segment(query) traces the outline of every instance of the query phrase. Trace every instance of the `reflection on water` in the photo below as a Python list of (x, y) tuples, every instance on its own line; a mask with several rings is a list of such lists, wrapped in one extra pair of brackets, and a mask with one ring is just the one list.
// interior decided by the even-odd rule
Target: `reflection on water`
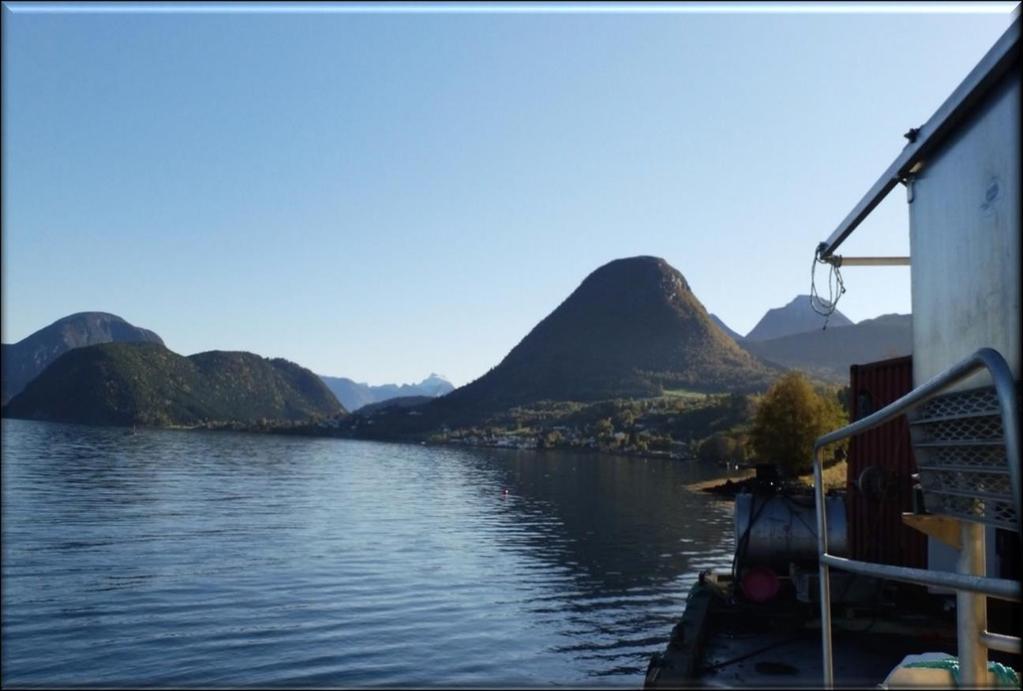
[(682, 487), (707, 475), (690, 463), (566, 453), (450, 448), (223, 433), (109, 429), (3, 420), (3, 681), (5, 685), (246, 685), (345, 686), (606, 684), (640, 686), (649, 655), (663, 646), (699, 570), (729, 563), (733, 544), (730, 506)]

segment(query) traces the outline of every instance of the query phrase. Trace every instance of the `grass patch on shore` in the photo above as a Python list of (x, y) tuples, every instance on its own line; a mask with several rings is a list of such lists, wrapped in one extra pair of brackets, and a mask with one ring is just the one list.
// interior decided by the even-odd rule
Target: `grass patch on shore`
[[(823, 469), (822, 474), (822, 478), (825, 491), (835, 489), (842, 490), (846, 489), (848, 461), (843, 460), (829, 467)], [(812, 488), (814, 481), (813, 471), (807, 474), (799, 476), (800, 483)]]
[[(846, 489), (848, 462), (844, 460), (823, 469), (823, 482), (825, 491), (834, 490), (842, 490)], [(756, 472), (754, 468), (744, 470), (714, 478), (686, 485), (687, 490), (698, 491), (724, 484), (728, 480), (735, 482), (755, 477)], [(799, 482), (808, 487), (813, 487), (813, 472), (798, 476)]]
[(739, 471), (733, 473), (686, 485), (685, 488), (693, 491), (699, 491), (722, 484), (729, 480), (733, 482), (748, 479), (754, 477), (756, 473), (755, 469), (750, 468), (745, 470)]

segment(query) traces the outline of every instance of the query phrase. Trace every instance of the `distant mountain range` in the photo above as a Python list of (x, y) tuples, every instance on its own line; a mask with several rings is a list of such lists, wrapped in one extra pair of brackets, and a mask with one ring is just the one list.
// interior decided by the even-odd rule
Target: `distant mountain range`
[(2, 409), (5, 417), (107, 425), (150, 425), (157, 426), (240, 423), (253, 425), (263, 420), (297, 421), (341, 415), (345, 412), (325, 384), (312, 372), (284, 359), (269, 359), (247, 352), (212, 351), (184, 357), (157, 343), (108, 343), (72, 349), (57, 359)]
[[(399, 436), (449, 424), (475, 424), (490, 414), (541, 401), (590, 401), (657, 396), (673, 390), (704, 392), (751, 392), (765, 389), (784, 369), (801, 369), (821, 379), (847, 383), (849, 366), (911, 353), (911, 316), (887, 315), (855, 324), (836, 311), (827, 329), (809, 306), (809, 296), (798, 296), (784, 307), (769, 310), (745, 338), (706, 311), (681, 274), (661, 258), (642, 256), (612, 261), (592, 272), (560, 305), (534, 327), (495, 368), (458, 390), (436, 373), (417, 384), (371, 386), (345, 378), (320, 376), (284, 359), (266, 359), (251, 353), (212, 351), (187, 357), (170, 352), (155, 333), (134, 326), (114, 315), (96, 312), (73, 314), (12, 345), (3, 345), (5, 416), (100, 424), (184, 425), (304, 420), (343, 415), (347, 408), (367, 416), (391, 408), (416, 408), (414, 413), (386, 416), (402, 423), (390, 432)], [(375, 429), (384, 437), (388, 423)]]
[(742, 343), (749, 351), (766, 361), (788, 368), (799, 369), (817, 377), (840, 383), (848, 383), (851, 364), (860, 364), (912, 354), (912, 315), (890, 314), (844, 326), (830, 326), (825, 330), (815, 328), (811, 331), (783, 336), (778, 338), (756, 341), (748, 339)]
[(827, 321), (812, 308), (810, 295), (799, 295), (783, 307), (770, 309), (745, 337), (745, 341), (762, 341), (824, 328), (826, 322), (828, 329), (836, 327), (852, 325), (852, 321), (836, 310)]
[(392, 408), (397, 409), (414, 408), (433, 401), (436, 397), (430, 396), (405, 396), (386, 399), (376, 403), (368, 404), (359, 409), (358, 414), (365, 415), (373, 414), (385, 409)]
[(432, 372), (428, 377), (416, 384), (388, 384), (375, 386), (364, 383), (359, 383), (347, 378), (318, 375), (348, 411), (355, 411), (369, 405), (397, 398), (418, 397), (431, 398), (447, 394), (455, 388), (448, 380)]
[[(813, 314), (808, 305), (809, 296), (798, 296), (784, 307), (769, 310), (747, 337), (742, 337), (713, 315), (712, 319), (742, 347), (766, 362), (788, 369), (798, 369), (819, 378), (839, 383), (848, 383), (850, 366), (912, 354), (912, 315), (888, 314), (854, 324), (837, 310), (826, 330), (815, 319), (806, 319), (806, 312)], [(809, 325), (809, 329), (771, 338), (751, 338), (759, 328), (760, 333), (782, 333)]]
[(75, 348), (110, 342), (145, 342), (163, 345), (161, 338), (152, 331), (134, 326), (118, 316), (102, 312), (83, 312), (67, 316), (15, 343), (2, 345), (2, 401), (5, 405), (13, 396), (20, 392), (51, 363), (63, 354)]

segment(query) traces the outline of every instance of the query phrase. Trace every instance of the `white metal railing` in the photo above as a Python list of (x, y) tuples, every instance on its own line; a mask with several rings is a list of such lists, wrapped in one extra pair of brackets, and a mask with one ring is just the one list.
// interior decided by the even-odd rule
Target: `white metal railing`
[(818, 543), (824, 684), (829, 688), (834, 688), (834, 676), (831, 631), (829, 568), (833, 567), (854, 573), (916, 584), (951, 588), (956, 591), (957, 629), (961, 683), (966, 686), (985, 685), (987, 670), (987, 647), (1000, 650), (1020, 651), (1020, 638), (987, 632), (986, 596), (1017, 602), (1022, 600), (1020, 582), (984, 576), (985, 550), (983, 525), (968, 520), (961, 523), (962, 546), (956, 573), (874, 563), (842, 558), (828, 553), (827, 525), (822, 477), (821, 448), (883, 424), (936, 396), (949, 386), (982, 369), (987, 369), (993, 380), (1002, 421), (1003, 437), (1017, 519), (1016, 531), (1020, 530), (1020, 491), (1019, 418), (1014, 380), (1010, 369), (1003, 357), (994, 349), (983, 348), (899, 399), (870, 415), (818, 438), (815, 444), (813, 460)]

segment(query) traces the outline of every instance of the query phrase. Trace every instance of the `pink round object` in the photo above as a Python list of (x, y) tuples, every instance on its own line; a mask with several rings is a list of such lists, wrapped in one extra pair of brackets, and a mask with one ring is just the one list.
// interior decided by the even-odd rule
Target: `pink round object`
[(780, 587), (780, 582), (774, 571), (767, 567), (759, 566), (751, 569), (744, 575), (741, 582), (742, 592), (751, 602), (763, 603), (772, 599), (778, 594)]

